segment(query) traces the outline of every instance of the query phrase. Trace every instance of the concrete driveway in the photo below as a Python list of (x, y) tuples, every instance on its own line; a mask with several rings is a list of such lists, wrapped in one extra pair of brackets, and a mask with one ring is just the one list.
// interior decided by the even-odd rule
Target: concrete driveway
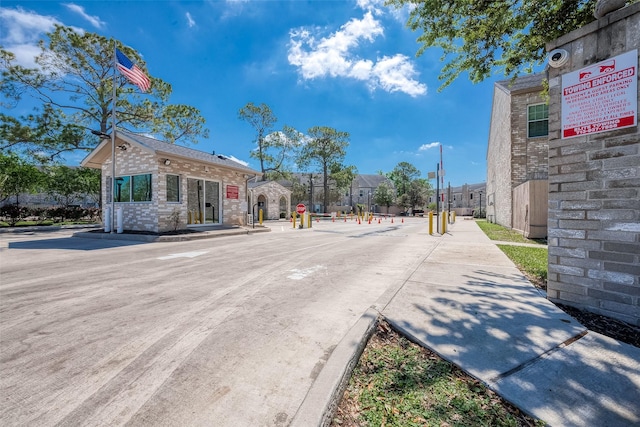
[(0, 294), (0, 419), (3, 425), (162, 425), (287, 426), (338, 342), (367, 309), (401, 277), (407, 277), (438, 241), (428, 236), (426, 219), (406, 218), (404, 223), (385, 221), (373, 224), (340, 221), (315, 223), (313, 230), (293, 230), (288, 222), (270, 223), (273, 232), (175, 243), (144, 243), (72, 238), (68, 231), (0, 236), (1, 271)]

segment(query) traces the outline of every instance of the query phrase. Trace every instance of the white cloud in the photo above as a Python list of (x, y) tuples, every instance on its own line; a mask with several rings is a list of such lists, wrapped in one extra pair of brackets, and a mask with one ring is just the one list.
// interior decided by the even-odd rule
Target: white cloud
[(440, 142), (431, 142), (433, 143), (424, 144), (420, 146), (418, 150), (421, 151), (425, 151), (433, 148), (437, 148), (441, 145)]
[[(38, 44), (39, 41), (45, 33), (54, 31), (56, 25), (64, 25), (54, 17), (41, 15), (18, 7), (14, 9), (4, 8), (0, 8), (0, 39), (0, 43), (7, 51), (12, 52), (15, 56), (15, 64), (29, 68), (38, 68), (34, 58), (42, 52)], [(84, 31), (78, 28), (72, 28), (81, 35)]]
[[(289, 63), (297, 67), (302, 78), (309, 80), (326, 77), (340, 77), (351, 78), (366, 82), (371, 91), (380, 88), (389, 92), (404, 92), (413, 97), (427, 93), (427, 86), (414, 79), (418, 74), (407, 56), (399, 54), (384, 57), (375, 61), (365, 58), (359, 58), (354, 52), (364, 41), (373, 43), (376, 37), (384, 35), (384, 30), (380, 21), (374, 17), (373, 5), (378, 5), (377, 1), (360, 0), (358, 4), (363, 8), (370, 7), (361, 19), (353, 18), (333, 34), (317, 39), (309, 29), (290, 30), (290, 43), (288, 55)], [(319, 28), (313, 31), (319, 33)]]
[(35, 57), (41, 53), (41, 48), (34, 44), (21, 44), (19, 45), (6, 46), (6, 50), (12, 52), (15, 56), (15, 63), (26, 68), (34, 69), (35, 68), (39, 68), (39, 66), (35, 61)]
[(193, 19), (190, 13), (188, 12), (186, 12), (187, 25), (188, 25), (190, 29), (196, 25), (196, 23)]
[(406, 93), (413, 97), (426, 94), (427, 90), (426, 85), (414, 79), (417, 74), (412, 63), (410, 62), (408, 56), (397, 54), (392, 57), (384, 57), (376, 63), (372, 73), (378, 81), (380, 86), (389, 92), (396, 92), (398, 91)]
[[(240, 16), (245, 10), (245, 5), (249, 5), (249, 0), (225, 0), (226, 7), (221, 17), (222, 20), (224, 20), (238, 16)], [(217, 0), (208, 0), (210, 3), (215, 4)]]
[[(361, 39), (373, 41), (376, 35), (383, 35), (383, 30), (378, 21), (374, 19), (371, 13), (366, 13), (362, 20), (354, 19), (343, 25), (340, 30), (327, 37), (317, 41), (313, 35), (307, 30), (294, 31), (290, 32), (291, 42), (288, 57), (290, 64), (298, 66), (303, 78), (308, 79), (329, 76), (336, 77), (340, 76), (345, 77), (350, 75), (350, 71), (354, 64), (350, 56), (349, 51), (360, 43)], [(306, 46), (310, 50), (304, 50)]]
[(249, 165), (249, 163), (245, 161), (239, 159), (233, 156), (224, 155), (224, 157), (225, 157), (242, 165), (246, 167), (250, 166)]
[(71, 3), (63, 5), (73, 12), (76, 13), (86, 20), (94, 27), (100, 29), (104, 28), (106, 24), (100, 18), (96, 16), (92, 16), (86, 13), (84, 7)]
[(2, 43), (6, 46), (16, 45), (25, 45), (31, 43), (35, 43), (39, 40), (41, 33), (52, 31), (56, 24), (62, 24), (61, 22), (52, 17), (39, 15), (33, 12), (29, 12), (19, 7), (15, 9), (0, 8), (0, 21), (3, 29), (1, 39)]

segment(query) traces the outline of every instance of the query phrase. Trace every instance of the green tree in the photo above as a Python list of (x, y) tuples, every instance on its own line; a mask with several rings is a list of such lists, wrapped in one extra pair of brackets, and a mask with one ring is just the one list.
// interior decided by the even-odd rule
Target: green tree
[(356, 166), (352, 165), (345, 166), (341, 164), (335, 164), (330, 173), (331, 179), (335, 182), (336, 190), (335, 202), (341, 199), (343, 194), (348, 190), (350, 198), (349, 205), (353, 207), (352, 198), (352, 186), (358, 172)]
[(277, 122), (277, 118), (268, 105), (263, 103), (258, 106), (250, 102), (239, 110), (238, 115), (240, 119), (249, 123), (257, 133), (255, 141), (257, 145), (256, 150), (251, 152), (250, 156), (260, 161), (260, 170), (264, 175), (267, 171), (265, 164), (271, 159), (267, 159), (267, 150), (269, 147), (269, 142), (266, 137), (270, 132), (273, 126)]
[(407, 162), (399, 162), (392, 171), (387, 174), (387, 176), (393, 183), (396, 189), (398, 196), (400, 197), (408, 192), (412, 181), (420, 176), (420, 171), (413, 165)]
[(93, 201), (97, 202), (100, 191), (100, 171), (95, 169), (70, 167), (66, 166), (54, 166), (49, 168), (47, 176), (46, 187), (46, 191), (60, 204), (66, 207), (76, 204), (83, 196), (89, 196)]
[(262, 180), (291, 178), (291, 167), (302, 139), (302, 134), (292, 127), (284, 125), (282, 130), (272, 132), (273, 125), (277, 122), (277, 118), (268, 105), (263, 103), (258, 106), (250, 102), (239, 110), (238, 117), (251, 125), (256, 132), (256, 149), (250, 152), (250, 157), (257, 159), (260, 164), (260, 169), (263, 174)]
[(304, 169), (309, 167), (314, 168), (322, 175), (323, 185), (323, 212), (329, 204), (329, 179), (342, 179), (337, 173), (347, 168), (343, 165), (346, 154), (346, 150), (349, 144), (349, 133), (340, 131), (330, 127), (317, 126), (309, 129), (307, 133), (309, 139), (302, 147), (299, 154), (297, 163), (300, 168)]
[(393, 188), (386, 182), (381, 182), (375, 190), (373, 196), (373, 200), (375, 204), (387, 207), (387, 213), (389, 213), (389, 207), (394, 204), (395, 196), (395, 192)]
[[(264, 179), (278, 180), (279, 179), (288, 179), (292, 177), (293, 164), (295, 161), (297, 153), (300, 147), (303, 135), (293, 127), (284, 125), (282, 130), (274, 132), (266, 136), (262, 153), (261, 162), (261, 168), (264, 164)], [(250, 154), (255, 157), (258, 152), (255, 151)]]
[(430, 184), (427, 179), (422, 178), (418, 178), (413, 180), (409, 186), (409, 190), (406, 194), (409, 207), (413, 210), (417, 208), (424, 208), (424, 207), (428, 201), (429, 196), (432, 194), (433, 190)]
[(17, 117), (4, 112), (0, 114), (0, 148), (31, 156), (39, 160), (52, 160), (66, 152), (79, 149), (91, 150), (99, 141), (90, 131), (95, 130), (105, 133), (111, 132), (112, 95), (114, 82), (116, 86), (116, 126), (136, 132), (146, 132), (160, 135), (169, 142), (183, 141), (196, 142), (199, 137), (208, 137), (208, 131), (204, 127), (204, 119), (196, 108), (187, 105), (167, 104), (171, 93), (171, 85), (158, 78), (150, 77), (153, 86), (148, 94), (142, 94), (114, 69), (114, 45), (145, 71), (147, 65), (136, 52), (113, 39), (87, 32), (81, 34), (68, 27), (56, 26), (55, 30), (47, 35), (49, 41), (41, 40), (39, 44), (41, 51), (36, 60), (38, 68), (30, 69), (20, 66), (11, 52), (0, 49), (0, 66), (3, 70), (0, 88), (3, 98), (3, 106), (7, 108), (18, 105), (23, 98), (28, 97), (39, 105), (33, 113), (25, 116)]
[(101, 197), (101, 171), (97, 169), (81, 167), (78, 170), (78, 174), (77, 178), (79, 182), (79, 186), (81, 193), (89, 197), (89, 198), (95, 205), (100, 205)]
[(35, 166), (28, 163), (13, 153), (6, 154), (0, 151), (0, 201), (8, 200), (11, 197), (15, 196), (15, 206), (19, 207), (19, 195), (25, 193), (34, 193), (41, 188), (45, 180), (45, 176), (43, 172)]
[(593, 11), (596, 0), (547, 0), (525, 1), (459, 0), (448, 1), (436, 0), (388, 0), (388, 4), (398, 8), (408, 6), (410, 11), (407, 25), (412, 31), (422, 31), (417, 40), (421, 45), (417, 52), (418, 57), (431, 47), (437, 47), (443, 50), (442, 60), (445, 64), (439, 77), (443, 83), (440, 89), (446, 87), (465, 70), (473, 82), (479, 82), (489, 77), (496, 68), (502, 69), (505, 75), (512, 76), (522, 72), (531, 72), (533, 67), (542, 63), (545, 58), (545, 43), (561, 36), (594, 20)]

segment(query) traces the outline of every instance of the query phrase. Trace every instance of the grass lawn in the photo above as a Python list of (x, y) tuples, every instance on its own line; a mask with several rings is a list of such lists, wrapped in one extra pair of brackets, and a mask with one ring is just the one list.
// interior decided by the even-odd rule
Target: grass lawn
[(467, 375), (454, 365), (444, 360), (434, 353), (411, 342), (390, 328), (388, 324), (382, 322), (366, 347), (354, 372), (332, 423), (332, 427), (379, 426), (540, 426), (545, 424), (527, 416), (476, 380)]
[[(497, 245), (525, 275), (537, 286), (541, 288), (546, 289), (548, 253), (548, 248), (541, 246), (540, 248), (525, 246), (520, 246), (505, 244), (499, 244)], [(475, 222), (491, 240), (506, 242), (540, 244), (545, 244), (547, 241), (540, 239), (528, 239), (523, 237), (521, 233), (497, 224), (490, 223), (484, 220), (479, 220)]]
[(539, 287), (546, 289), (548, 249), (544, 247), (539, 248), (499, 244), (501, 245), (497, 245), (526, 276)]
[(521, 233), (494, 223), (487, 222), (486, 220), (476, 220), (476, 223), (490, 239), (499, 241), (521, 243), (542, 244), (546, 244), (546, 239), (529, 239), (524, 237)]

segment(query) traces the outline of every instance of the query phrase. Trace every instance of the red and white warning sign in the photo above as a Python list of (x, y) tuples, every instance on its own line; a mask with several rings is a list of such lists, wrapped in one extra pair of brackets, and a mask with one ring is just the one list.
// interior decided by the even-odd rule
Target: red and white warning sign
[(563, 139), (625, 128), (637, 125), (638, 95), (638, 53), (637, 49), (562, 76), (562, 109), (561, 122)]

